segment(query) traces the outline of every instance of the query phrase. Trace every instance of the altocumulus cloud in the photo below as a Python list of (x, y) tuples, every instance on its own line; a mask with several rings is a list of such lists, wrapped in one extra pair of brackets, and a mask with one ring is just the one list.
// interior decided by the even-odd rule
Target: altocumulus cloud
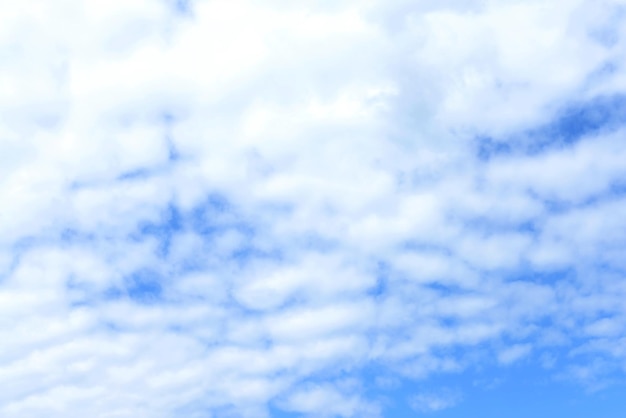
[[(0, 415), (8, 417), (391, 417), (398, 401), (426, 414), (472, 401), (464, 384), (435, 383), (441, 375), (468, 376), (490, 368), (490, 380), (521, 364), (539, 368), (541, 379), (593, 389), (623, 381), (626, 368), (626, 216), (626, 77), (626, 3), (616, 0), (340, 1), (150, 0), (26, 0), (1, 4), (0, 26)], [(426, 386), (411, 392), (410, 381)]]

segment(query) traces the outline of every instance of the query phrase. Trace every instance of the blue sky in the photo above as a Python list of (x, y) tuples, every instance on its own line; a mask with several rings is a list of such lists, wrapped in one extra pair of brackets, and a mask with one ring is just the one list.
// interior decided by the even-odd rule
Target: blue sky
[(0, 23), (0, 416), (15, 417), (277, 418), (516, 417), (621, 417), (626, 409), (626, 183), (626, 4), (617, 0), (344, 1), (158, 0), (29, 0), (2, 6)]

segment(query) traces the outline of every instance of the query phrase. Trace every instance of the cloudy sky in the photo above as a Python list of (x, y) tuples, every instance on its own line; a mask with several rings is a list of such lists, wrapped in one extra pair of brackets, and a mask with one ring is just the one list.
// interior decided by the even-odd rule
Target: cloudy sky
[(623, 417), (626, 395), (626, 6), (625, 0), (4, 0), (0, 12), (0, 416), (16, 418), (119, 417), (145, 418), (434, 417)]

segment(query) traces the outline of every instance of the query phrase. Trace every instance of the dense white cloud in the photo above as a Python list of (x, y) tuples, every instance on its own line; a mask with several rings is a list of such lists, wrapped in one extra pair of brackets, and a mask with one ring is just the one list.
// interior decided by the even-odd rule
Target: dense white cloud
[[(29, 1), (3, 5), (0, 21), (0, 313), (0, 414), (13, 417), (54, 416), (264, 416), (273, 408), (311, 416), (382, 416), (381, 400), (367, 397), (362, 369), (382, 365), (389, 373), (414, 379), (470, 369), (475, 361), (504, 366), (537, 358), (551, 372), (598, 386), (605, 375), (625, 367), (624, 251), (624, 132), (620, 116), (609, 110), (625, 108), (623, 3), (618, 1), (404, 1), (221, 1)], [(435, 411), (461, 402), (460, 393), (425, 393), (408, 400), (416, 410)]]

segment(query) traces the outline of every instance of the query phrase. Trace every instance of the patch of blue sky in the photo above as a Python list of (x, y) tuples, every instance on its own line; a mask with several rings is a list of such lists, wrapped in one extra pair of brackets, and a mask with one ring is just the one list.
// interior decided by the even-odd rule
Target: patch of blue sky
[(607, 95), (599, 96), (589, 100), (570, 104), (561, 108), (555, 115), (553, 120), (543, 125), (503, 138), (495, 138), (487, 136), (479, 136), (474, 139), (475, 155), (479, 161), (488, 162), (492, 159), (515, 155), (536, 155), (557, 148), (570, 146), (588, 137), (612, 132), (626, 125), (626, 95), (622, 94)]
[[(623, 412), (623, 392), (616, 390), (607, 391), (603, 394), (587, 394), (579, 387), (569, 387), (555, 384), (550, 378), (546, 378), (545, 370), (525, 364), (521, 364), (499, 371), (490, 370), (483, 374), (484, 378), (493, 382), (495, 387), (487, 388), (466, 384), (462, 386), (463, 399), (457, 405), (438, 411), (433, 411), (432, 416), (444, 418), (456, 418), (471, 416), (478, 416), (486, 418), (498, 418), (502, 417), (523, 418), (531, 416), (554, 416), (585, 417), (589, 416), (620, 417)], [(432, 379), (428, 384), (414, 389), (416, 391), (428, 391), (431, 386), (438, 386)], [(443, 376), (445, 380), (453, 380), (452, 385), (456, 383), (458, 377)], [(401, 417), (401, 415), (389, 414), (387, 418)], [(442, 382), (445, 387), (447, 382)]]
[(233, 227), (242, 223), (238, 214), (233, 206), (225, 196), (218, 194), (210, 194), (201, 205), (195, 207), (187, 215), (190, 228), (199, 233), (204, 234), (211, 234), (216, 227)]
[[(448, 391), (452, 388), (459, 389), (472, 384), (476, 370), (470, 369), (462, 373), (456, 372), (450, 372), (444, 373), (440, 372), (427, 375), (420, 378), (408, 377), (402, 373), (393, 373), (392, 368), (400, 368), (404, 366), (392, 366), (382, 363), (374, 363), (363, 369), (360, 376), (363, 380), (366, 397), (370, 399), (377, 399), (383, 407), (382, 417), (389, 418), (413, 416), (420, 414), (410, 406), (410, 399), (421, 391), (439, 391), (444, 390)], [(408, 361), (404, 367), (410, 367)]]
[(572, 105), (564, 110), (556, 121), (545, 128), (548, 137), (561, 139), (567, 143), (575, 142), (584, 137), (612, 130), (626, 124), (626, 95), (620, 94), (606, 96), (601, 96), (587, 102)]
[(166, 141), (168, 152), (168, 160), (170, 163), (174, 163), (180, 159), (181, 158), (181, 154), (180, 153), (175, 145), (174, 141), (168, 136), (166, 139)]
[(220, 231), (227, 229), (234, 229), (248, 236), (254, 235), (255, 229), (253, 224), (245, 218), (229, 200), (222, 194), (214, 193), (207, 196), (203, 203), (193, 208), (190, 212), (185, 214), (185, 221), (191, 230), (203, 236), (209, 237)]
[[(383, 365), (367, 367), (361, 375), (365, 382), (367, 397), (371, 399), (380, 398), (383, 409), (382, 416), (386, 418), (402, 418), (416, 416), (428, 416), (446, 418), (477, 416), (488, 418), (542, 416), (564, 416), (581, 417), (594, 416), (621, 417), (623, 413), (625, 382), (615, 382), (613, 386), (600, 392), (590, 392), (572, 380), (558, 375), (559, 371), (542, 368), (537, 357), (530, 356), (505, 367), (484, 362), (477, 358), (460, 372), (434, 373), (422, 379), (409, 378), (389, 373), (389, 367)], [(416, 408), (414, 399), (421, 395), (440, 399), (430, 405), (422, 405), (423, 409)]]
[(616, 197), (621, 197), (626, 196), (626, 178), (618, 178), (620, 179), (615, 179), (610, 183), (609, 190), (610, 195)]
[(626, 95), (620, 94), (597, 96), (589, 101), (571, 104), (560, 111), (554, 121), (529, 132), (528, 136), (531, 140), (527, 151), (532, 154), (537, 154), (551, 148), (572, 145), (587, 137), (611, 132), (626, 125)]
[(89, 242), (93, 242), (96, 236), (93, 232), (86, 232), (73, 228), (66, 228), (61, 231), (60, 236), (60, 240), (63, 244), (76, 245), (82, 245)]
[(45, 237), (30, 235), (21, 237), (12, 244), (12, 252), (14, 255), (18, 255), (35, 247), (43, 244), (47, 241), (43, 238)]
[(170, 0), (174, 11), (178, 14), (183, 15), (188, 15), (192, 14), (192, 0)]
[(277, 406), (270, 404), (268, 408), (270, 417), (275, 418), (299, 418), (303, 416), (303, 414), (295, 412), (287, 411), (284, 410)]
[(591, 37), (603, 45), (609, 48), (615, 46), (619, 41), (620, 36), (619, 29), (615, 28), (604, 28), (596, 30), (590, 32)]
[(540, 227), (541, 219), (537, 217), (523, 220), (511, 220), (504, 218), (495, 218), (486, 215), (468, 217), (461, 220), (463, 226), (468, 232), (477, 233), (487, 236), (497, 235), (503, 233), (508, 233), (513, 232), (525, 234), (532, 237), (538, 234)]
[(536, 237), (540, 231), (541, 224), (542, 220), (536, 218), (535, 219), (531, 219), (520, 222), (515, 225), (516, 227), (515, 229), (520, 232), (525, 233), (531, 236)]
[(154, 169), (144, 168), (139, 168), (129, 171), (125, 172), (119, 175), (116, 179), (118, 181), (138, 180), (147, 179), (157, 173)]
[(476, 150), (476, 155), (479, 161), (486, 162), (490, 161), (493, 158), (511, 154), (514, 151), (510, 143), (499, 141), (491, 137), (485, 136), (480, 136), (474, 139)]
[[(261, 247), (255, 244), (255, 238), (258, 234), (257, 226), (243, 215), (239, 213), (226, 197), (220, 194), (214, 193), (207, 196), (203, 203), (188, 211), (183, 211), (171, 202), (162, 212), (158, 219), (139, 222), (136, 231), (130, 235), (131, 239), (137, 241), (156, 240), (156, 254), (163, 260), (169, 259), (173, 241), (178, 234), (191, 233), (199, 237), (203, 242), (208, 253), (203, 255), (193, 251), (185, 255), (182, 259), (178, 259), (175, 265), (170, 266), (174, 273), (183, 273), (187, 271), (218, 267), (226, 263), (231, 263), (235, 266), (243, 267), (256, 260), (271, 260), (278, 261), (284, 259), (284, 252), (280, 247), (273, 245)], [(220, 254), (221, 258), (217, 260), (209, 254), (211, 249), (221, 238), (233, 233), (239, 237), (239, 241), (226, 254)], [(319, 243), (320, 248), (324, 244)]]
[(375, 284), (371, 288), (367, 290), (367, 295), (374, 299), (380, 299), (384, 298), (387, 293), (389, 289), (389, 285), (390, 275), (393, 274), (391, 268), (389, 264), (383, 260), (379, 260), (376, 264), (374, 271), (376, 278)]
[(139, 223), (137, 232), (131, 235), (131, 239), (139, 241), (149, 238), (156, 238), (158, 242), (157, 252), (160, 257), (165, 257), (169, 254), (172, 238), (174, 234), (182, 230), (183, 226), (181, 213), (175, 205), (170, 204), (166, 209), (162, 211), (161, 218), (156, 221), (144, 221)]
[(162, 275), (156, 271), (151, 269), (142, 269), (125, 278), (123, 293), (136, 302), (146, 304), (157, 303), (162, 301), (163, 288), (164, 284), (164, 279)]
[(252, 245), (245, 245), (233, 251), (230, 256), (231, 261), (238, 267), (243, 267), (255, 261), (271, 261), (280, 263), (285, 260), (284, 250), (283, 252), (280, 248), (266, 249), (259, 248)]
[(146, 268), (131, 273), (118, 284), (109, 286), (105, 289), (100, 289), (94, 285), (73, 277), (69, 278), (66, 283), (66, 289), (71, 302), (71, 307), (91, 306), (102, 303), (126, 299), (141, 305), (159, 305), (166, 302), (164, 294), (164, 288), (166, 284), (162, 275), (157, 271)]
[[(118, 286), (113, 286), (104, 290), (101, 295), (98, 295), (102, 301), (107, 301), (118, 300), (123, 298), (127, 296), (127, 295), (124, 289)], [(93, 297), (85, 300), (85, 304), (94, 303), (97, 301), (97, 298)]]
[(539, 284), (554, 285), (560, 282), (574, 280), (577, 274), (576, 269), (572, 266), (561, 266), (541, 268), (531, 264), (527, 261), (523, 261), (517, 268), (506, 276), (506, 279), (510, 281), (518, 281), (518, 280), (531, 282)]

